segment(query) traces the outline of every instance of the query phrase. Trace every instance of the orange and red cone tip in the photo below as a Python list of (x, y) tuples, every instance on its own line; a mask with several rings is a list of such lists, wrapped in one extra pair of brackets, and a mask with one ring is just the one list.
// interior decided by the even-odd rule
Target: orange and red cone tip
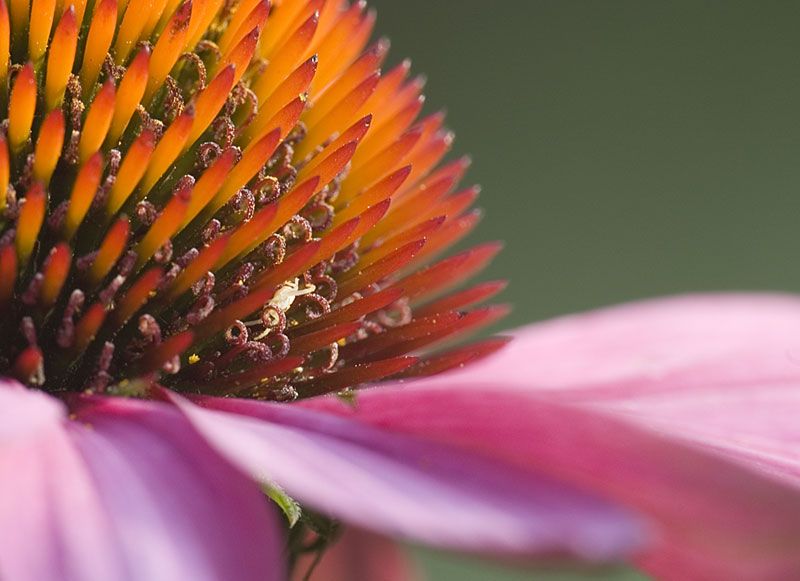
[[(375, 16), (362, 2), (225, 2), (218, 0), (167, 2), (101, 0), (93, 5), (21, 0), (0, 5), (0, 62), (10, 63), (0, 86), (7, 112), (0, 144), (0, 267), (4, 275), (0, 295), (4, 332), (0, 340), (0, 373), (51, 392), (130, 393), (130, 387), (156, 384), (180, 391), (285, 400), (340, 390), (393, 375), (414, 376), (492, 352), (499, 342), (480, 343), (458, 355), (429, 355), (437, 345), (483, 326), (497, 316), (465, 316), (466, 303), (430, 302), (483, 267), (498, 246), (482, 246), (432, 265), (432, 259), (475, 227), (480, 214), (468, 210), (476, 195), (455, 190), (465, 165), (459, 162), (436, 169), (452, 141), (438, 114), (416, 121), (422, 102), (420, 80), (407, 77), (407, 62), (380, 76), (389, 43), (383, 39), (367, 47)], [(290, 356), (294, 366), (277, 364)]]

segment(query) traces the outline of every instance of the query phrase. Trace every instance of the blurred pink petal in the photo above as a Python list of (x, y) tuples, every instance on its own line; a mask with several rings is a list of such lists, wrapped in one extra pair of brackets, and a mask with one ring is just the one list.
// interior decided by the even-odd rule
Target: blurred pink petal
[[(392, 581), (422, 581), (424, 578), (420, 570), (401, 546), (387, 538), (350, 527), (348, 527), (334, 544), (324, 552), (312, 575), (312, 581), (357, 581), (361, 580)], [(292, 579), (294, 581), (302, 581), (313, 560), (313, 555), (305, 555), (299, 562)]]
[(81, 413), (80, 422), (67, 419), (65, 407), (53, 397), (3, 381), (0, 385), (0, 520), (8, 525), (0, 527), (0, 578), (14, 581), (59, 579), (94, 580), (125, 579), (174, 580), (280, 579), (283, 566), (278, 527), (259, 490), (196, 437), (179, 415), (165, 405), (118, 399), (106, 401)]
[[(206, 439), (226, 457), (250, 473), (276, 482), (296, 499), (358, 526), (393, 536), (454, 549), (503, 554), (568, 553), (589, 560), (604, 560), (620, 556), (636, 545), (641, 533), (639, 525), (622, 510), (538, 473), (516, 469), (491, 459), (489, 454), (468, 453), (461, 449), (391, 431), (372, 428), (347, 419), (294, 406), (236, 399), (200, 398), (204, 409), (171, 394), (172, 398)], [(448, 416), (460, 414), (457, 403), (441, 399), (428, 413)], [(405, 393), (391, 390), (398, 398), (397, 405), (409, 411), (403, 403)], [(491, 415), (483, 414), (480, 422), (492, 424)], [(517, 443), (509, 441), (505, 445), (515, 447)]]
[(503, 383), (542, 390), (562, 400), (607, 410), (637, 424), (692, 442), (800, 486), (800, 338), (800, 299), (790, 295), (760, 294), (696, 295), (636, 303), (563, 318), (522, 329), (507, 350), (464, 371), (436, 378), (431, 384), (485, 385), (503, 371)]
[[(800, 569), (800, 492), (797, 488), (800, 396), (800, 299), (773, 295), (706, 295), (639, 303), (560, 319), (524, 329), (508, 349), (470, 368), (413, 385), (363, 392), (355, 410), (330, 399), (300, 404), (337, 413), (389, 431), (400, 431), (482, 452), (568, 480), (635, 508), (658, 523), (661, 542), (639, 560), (662, 579), (792, 579)], [(459, 412), (446, 415), (435, 412), (446, 403)]]

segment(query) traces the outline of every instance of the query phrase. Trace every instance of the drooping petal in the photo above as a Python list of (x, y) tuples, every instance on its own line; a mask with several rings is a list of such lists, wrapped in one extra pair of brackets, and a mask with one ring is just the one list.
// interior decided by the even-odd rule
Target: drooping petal
[(336, 416), (295, 407), (245, 400), (205, 398), (199, 400), (204, 409), (173, 395), (172, 399), (210, 443), (242, 469), (277, 483), (296, 499), (360, 527), (397, 537), (460, 550), (510, 554), (565, 553), (592, 561), (617, 557), (632, 549), (642, 537), (642, 527), (624, 511), (540, 474), (517, 470), (491, 460), (487, 454), (470, 454), (456, 448), (369, 427)]
[(3, 381), (0, 387), (0, 522), (6, 523), (0, 530), (0, 578), (18, 581), (52, 579), (108, 580), (235, 579), (281, 579), (281, 566), (278, 553), (280, 536), (257, 488), (197, 438), (176, 413), (169, 414), (165, 406), (122, 401), (85, 410), (78, 422), (68, 419), (65, 407), (55, 398)]
[[(334, 544), (323, 553), (320, 561), (314, 566), (313, 581), (343, 581), (366, 580), (395, 581), (421, 581), (423, 577), (421, 571), (401, 546), (387, 538), (350, 527), (348, 527)], [(315, 554), (308, 554), (299, 560), (292, 581), (303, 581), (306, 573), (313, 564)]]

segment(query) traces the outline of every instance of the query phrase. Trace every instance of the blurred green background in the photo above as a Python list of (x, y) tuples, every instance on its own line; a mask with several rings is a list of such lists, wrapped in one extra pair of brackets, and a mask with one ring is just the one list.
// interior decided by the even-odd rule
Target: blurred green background
[[(484, 222), (470, 240), (504, 239), (508, 246), (483, 277), (512, 280), (502, 298), (515, 306), (505, 328), (564, 313), (637, 298), (690, 291), (754, 289), (800, 290), (800, 165), (797, 160), (800, 149), (800, 3), (782, 1), (686, 0), (681, 1), (469, 0), (369, 0), (379, 13), (377, 32), (392, 39), (391, 65), (410, 55), (416, 72), (428, 75), (426, 110), (448, 109), (448, 125), (458, 132), (454, 152), (473, 154), (474, 162), (466, 180), (485, 186), (479, 204), (487, 210)], [(585, 579), (583, 575), (507, 573), (468, 561), (423, 552), (421, 556), (434, 580)], [(629, 579), (636, 577), (606, 572), (592, 578)]]

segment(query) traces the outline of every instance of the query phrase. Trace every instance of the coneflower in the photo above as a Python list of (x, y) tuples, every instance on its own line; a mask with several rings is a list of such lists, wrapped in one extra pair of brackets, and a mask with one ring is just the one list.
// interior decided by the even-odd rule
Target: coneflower
[(440, 165), (453, 139), (439, 112), (416, 121), (423, 103), (421, 78), (408, 78), (408, 61), (380, 75), (389, 42), (382, 39), (366, 48), (375, 18), (362, 2), (285, 1), (271, 7), (267, 0), (99, 0), (94, 4), (48, 0), (0, 2), (0, 91), (7, 108), (0, 145), (0, 314), (0, 373), (45, 390), (140, 395), (155, 381), (174, 390), (285, 401), (342, 390), (387, 376), (404, 377), (439, 372), (495, 350), (503, 341), (492, 340), (418, 362), (412, 355), (498, 319), (504, 306), (464, 310), (502, 289), (502, 282), (484, 284), (434, 302), (429, 300), (472, 275), (491, 259), (499, 245), (486, 244), (423, 267), (473, 228), (481, 214), (468, 209), (479, 193), (476, 187), (454, 191), (469, 162), (464, 158)]
[[(362, 1), (268, 0), (69, 0), (0, 0), (0, 107), (6, 108), (0, 145), (0, 579), (282, 580), (298, 555), (327, 546), (334, 522), (448, 548), (515, 555), (565, 553), (587, 560), (615, 558), (639, 544), (641, 525), (628, 511), (516, 460), (501, 460), (457, 439), (471, 432), (446, 426), (466, 420), (477, 430), (508, 425), (505, 418), (536, 411), (541, 402), (517, 391), (442, 389), (426, 378), (377, 389), (385, 405), (353, 387), (383, 379), (432, 375), (458, 367), (498, 350), (506, 340), (491, 339), (441, 352), (442, 347), (503, 316), (506, 307), (474, 307), (504, 287), (496, 281), (445, 294), (484, 266), (500, 247), (492, 242), (441, 260), (440, 254), (470, 231), (481, 216), (470, 209), (478, 188), (456, 189), (469, 160), (442, 162), (453, 140), (439, 112), (419, 120), (423, 80), (409, 77), (408, 61), (379, 74), (389, 44), (383, 39), (366, 48), (375, 18)], [(380, 425), (386, 410), (401, 415), (407, 426)], [(523, 433), (504, 444), (513, 449), (534, 442)], [(433, 437), (416, 435), (415, 421), (424, 421)], [(276, 521), (275, 506), (288, 517)]]

